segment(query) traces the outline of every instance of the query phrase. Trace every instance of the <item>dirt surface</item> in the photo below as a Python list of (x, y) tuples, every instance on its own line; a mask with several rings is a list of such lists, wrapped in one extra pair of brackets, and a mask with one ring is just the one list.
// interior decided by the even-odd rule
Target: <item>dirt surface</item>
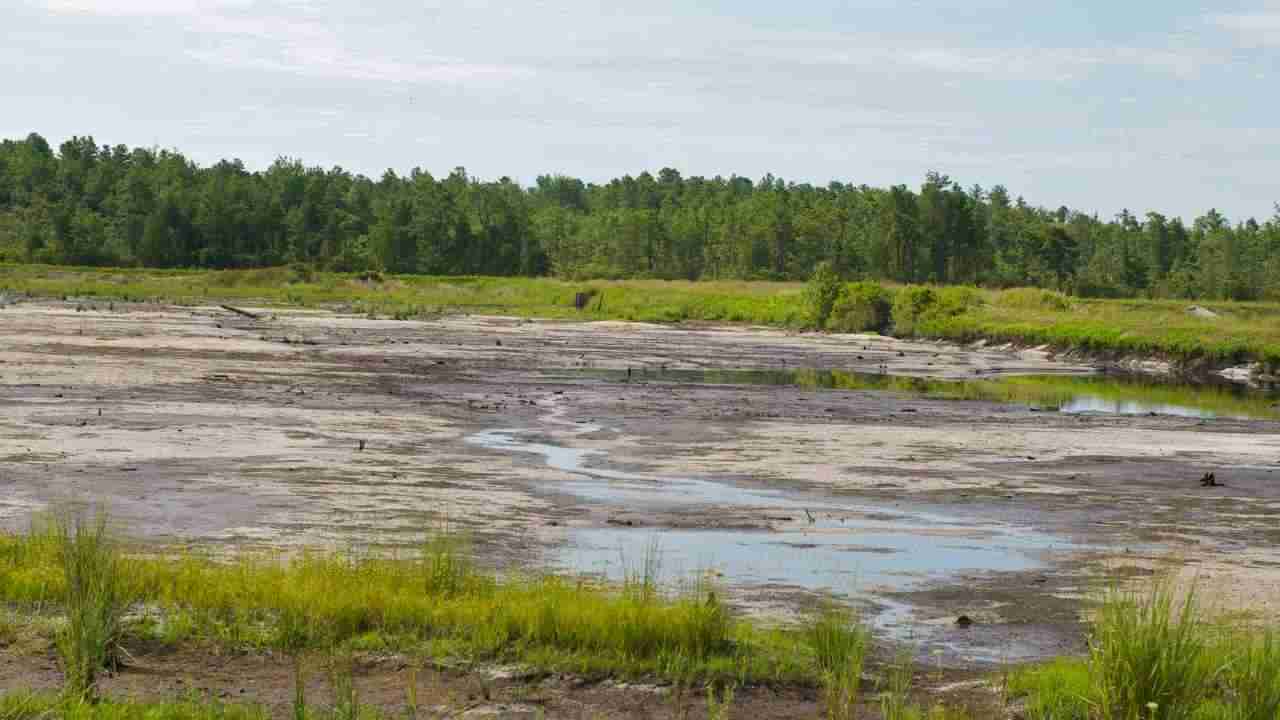
[[(485, 562), (592, 570), (609, 545), (656, 537), (752, 555), (754, 564), (689, 555), (723, 578), (742, 610), (784, 619), (829, 591), (867, 603), (883, 638), (946, 651), (947, 665), (970, 668), (1079, 650), (1082, 601), (1103, 574), (1143, 572), (1173, 556), (1185, 573), (1203, 572), (1215, 605), (1275, 615), (1280, 579), (1280, 423), (1261, 421), (1061, 414), (996, 403), (932, 400), (888, 393), (673, 381), (662, 371), (819, 368), (946, 378), (1092, 371), (1036, 352), (906, 342), (875, 336), (816, 336), (753, 328), (682, 328), (620, 323), (573, 323), (458, 316), (427, 322), (376, 320), (318, 311), (257, 309), (259, 321), (218, 309), (116, 304), (92, 309), (51, 301), (0, 309), (0, 525), (18, 530), (51, 502), (102, 502), (130, 532), (145, 540), (216, 544), (226, 548), (326, 546), (335, 548), (411, 544), (444, 519), (472, 532)], [(1213, 470), (1226, 487), (1201, 488), (1197, 478)], [(826, 566), (805, 565), (838, 541)], [(781, 553), (762, 570), (757, 550)], [(977, 621), (971, 628), (954, 626), (960, 613)]]
[[(658, 720), (708, 717), (705, 688), (677, 688), (672, 685), (591, 680), (568, 675), (523, 673), (519, 668), (500, 667), (477, 670), (440, 668), (397, 655), (364, 655), (340, 660), (341, 666), (321, 654), (303, 658), (304, 696), (311, 708), (329, 708), (334, 703), (333, 670), (340, 666), (350, 672), (360, 705), (380, 710), (383, 717), (414, 717), (427, 719), (564, 720)], [(102, 680), (99, 689), (104, 696), (145, 702), (192, 698), (264, 706), (272, 717), (293, 718), (295, 666), (291, 658), (260, 654), (221, 655), (198, 651), (154, 652), (136, 648), (129, 664)], [(947, 703), (947, 707), (968, 709), (975, 719), (1010, 716), (991, 676), (960, 670), (918, 672), (912, 699), (921, 704)], [(758, 687), (735, 689), (730, 717), (777, 719), (822, 717), (825, 713), (816, 688)], [(0, 649), (0, 693), (15, 686), (34, 691), (56, 692), (62, 683), (53, 651)], [(865, 693), (856, 717), (879, 718), (874, 693)], [(417, 706), (413, 714), (407, 713), (411, 701)]]

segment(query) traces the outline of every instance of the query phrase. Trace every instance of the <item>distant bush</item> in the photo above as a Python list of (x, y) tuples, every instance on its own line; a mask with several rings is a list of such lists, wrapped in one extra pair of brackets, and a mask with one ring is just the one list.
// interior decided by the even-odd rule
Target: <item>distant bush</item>
[(910, 335), (914, 333), (918, 322), (922, 319), (924, 315), (935, 308), (938, 303), (938, 296), (933, 288), (920, 286), (909, 286), (898, 290), (892, 308), (891, 315), (895, 332), (901, 335)]
[(995, 304), (1002, 307), (1021, 309), (1065, 311), (1072, 309), (1075, 305), (1070, 298), (1062, 293), (1056, 291), (1033, 288), (1014, 288), (999, 292), (995, 298)]
[(907, 286), (896, 293), (892, 308), (892, 316), (894, 331), (900, 335), (915, 335), (923, 322), (956, 316), (971, 308), (984, 304), (985, 300), (981, 292), (975, 288), (962, 286), (954, 286), (937, 288), (925, 286)]
[(825, 328), (835, 306), (846, 292), (846, 287), (832, 266), (829, 262), (821, 262), (815, 268), (805, 288), (803, 296), (803, 304), (806, 311), (809, 326), (818, 329)]
[(892, 320), (893, 295), (887, 289), (877, 283), (868, 280), (847, 285), (833, 307), (825, 325), (827, 329), (837, 332), (846, 332), (885, 331)]
[(309, 283), (314, 281), (316, 274), (315, 268), (311, 264), (302, 262), (293, 262), (288, 266), (287, 283)]

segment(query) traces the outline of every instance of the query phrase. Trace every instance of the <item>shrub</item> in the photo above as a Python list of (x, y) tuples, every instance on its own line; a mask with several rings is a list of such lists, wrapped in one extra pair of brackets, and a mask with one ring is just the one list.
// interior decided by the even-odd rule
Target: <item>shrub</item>
[(827, 321), (831, 316), (833, 309), (846, 291), (845, 285), (829, 262), (821, 262), (815, 268), (805, 288), (803, 304), (806, 310), (808, 326), (819, 329), (826, 327)]
[(1001, 307), (1020, 309), (1037, 310), (1070, 311), (1075, 305), (1070, 298), (1062, 293), (1056, 291), (1034, 288), (1014, 288), (1002, 291), (996, 295), (995, 304)]
[(897, 292), (893, 304), (891, 314), (895, 332), (900, 335), (910, 335), (914, 333), (918, 322), (929, 312), (934, 309), (938, 302), (938, 295), (932, 288), (921, 286), (909, 286), (901, 289)]
[(835, 303), (826, 324), (827, 329), (839, 332), (885, 331), (890, 324), (893, 302), (893, 296), (887, 289), (875, 282), (863, 281), (848, 285)]
[[(906, 336), (927, 331), (923, 326), (927, 322), (956, 316), (985, 303), (984, 295), (976, 288), (964, 286), (952, 286), (936, 288), (925, 286), (908, 286), (898, 291), (893, 301), (892, 316), (895, 333)], [(928, 328), (929, 332), (937, 332), (935, 328)]]

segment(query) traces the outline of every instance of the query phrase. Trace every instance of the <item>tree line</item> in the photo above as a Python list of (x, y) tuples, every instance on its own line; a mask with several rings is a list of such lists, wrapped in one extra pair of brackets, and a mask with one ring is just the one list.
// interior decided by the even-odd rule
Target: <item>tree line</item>
[(1271, 219), (1233, 222), (1212, 209), (1189, 224), (1151, 211), (1140, 217), (1126, 210), (1111, 219), (1067, 208), (1035, 207), (1002, 187), (963, 186), (946, 175), (930, 172), (918, 188), (901, 185), (883, 188), (837, 182), (822, 186), (784, 182), (781, 178), (687, 177), (670, 168), (595, 184), (559, 175), (540, 176), (530, 188), (508, 179), (482, 182), (458, 168), (442, 178), (417, 168), (402, 176), (389, 170), (376, 180), (341, 169), (312, 167), (284, 157), (262, 171), (250, 171), (238, 160), (201, 167), (177, 151), (98, 145), (91, 137), (72, 137), (55, 150), (37, 133), (24, 139), (0, 141), (0, 260), (85, 265), (234, 268), (300, 263), (335, 271), (381, 270), (402, 273), (687, 279), (805, 279), (823, 261), (844, 279), (1046, 287), (1080, 295), (1239, 299), (1280, 298), (1280, 205)]

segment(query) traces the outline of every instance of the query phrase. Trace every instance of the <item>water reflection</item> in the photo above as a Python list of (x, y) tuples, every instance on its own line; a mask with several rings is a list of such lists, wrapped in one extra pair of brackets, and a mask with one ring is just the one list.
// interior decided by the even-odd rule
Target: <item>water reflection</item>
[(1200, 418), (1280, 419), (1280, 391), (1265, 391), (1232, 384), (1191, 384), (1122, 376), (1082, 376), (1032, 375), (973, 380), (948, 380), (835, 370), (737, 370), (733, 369), (677, 370), (646, 369), (629, 375), (624, 371), (586, 368), (548, 372), (559, 378), (586, 377), (611, 382), (655, 382), (659, 383), (791, 386), (818, 390), (885, 391), (926, 398), (991, 401), (1031, 405), (1039, 409), (1075, 413), (1091, 412), (1124, 415), (1165, 415)]

